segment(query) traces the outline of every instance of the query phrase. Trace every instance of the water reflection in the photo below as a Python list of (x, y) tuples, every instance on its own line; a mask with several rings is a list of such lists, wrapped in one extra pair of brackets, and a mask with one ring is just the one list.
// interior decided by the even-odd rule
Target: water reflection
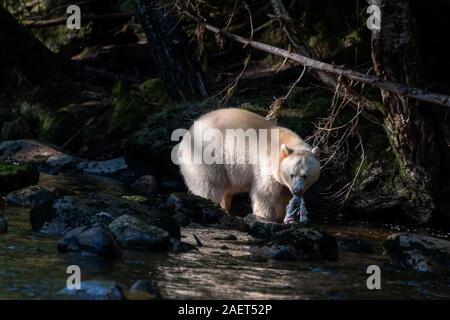
[[(139, 279), (155, 280), (160, 287), (164, 298), (207, 299), (363, 299), (450, 298), (450, 283), (447, 275), (435, 275), (401, 272), (390, 267), (386, 258), (381, 255), (381, 241), (391, 233), (390, 229), (365, 226), (324, 226), (330, 233), (363, 238), (369, 241), (375, 248), (378, 254), (360, 254), (341, 252), (339, 262), (306, 261), (293, 263), (277, 262), (256, 262), (242, 258), (249, 255), (249, 247), (253, 239), (243, 233), (232, 231), (225, 232), (237, 236), (238, 241), (214, 240), (217, 236), (223, 236), (224, 231), (212, 228), (186, 228), (182, 230), (183, 240), (195, 244), (194, 233), (204, 245), (198, 251), (175, 255), (156, 254), (134, 251), (124, 251), (120, 260), (110, 261), (96, 257), (56, 253), (56, 239), (42, 237), (31, 231), (28, 219), (28, 210), (10, 208), (6, 214), (10, 226), (8, 234), (0, 236), (0, 299), (28, 298), (39, 299), (60, 298), (56, 293), (65, 286), (67, 277), (66, 270), (68, 265), (76, 264), (81, 267), (83, 280), (114, 280), (128, 287)], [(108, 178), (65, 176), (43, 176), (40, 183), (48, 187), (58, 188), (78, 194), (100, 190), (121, 196), (127, 194), (121, 182)], [(382, 267), (382, 290), (371, 291), (366, 288), (366, 267), (372, 263)]]

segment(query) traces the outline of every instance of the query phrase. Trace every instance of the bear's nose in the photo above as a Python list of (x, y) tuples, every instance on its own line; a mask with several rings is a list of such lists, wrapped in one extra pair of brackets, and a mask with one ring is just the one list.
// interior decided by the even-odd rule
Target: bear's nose
[(302, 178), (298, 177), (296, 177), (295, 179), (294, 177), (292, 184), (293, 184), (292, 189), (292, 193), (297, 196), (301, 196), (303, 194), (304, 188), (304, 182)]

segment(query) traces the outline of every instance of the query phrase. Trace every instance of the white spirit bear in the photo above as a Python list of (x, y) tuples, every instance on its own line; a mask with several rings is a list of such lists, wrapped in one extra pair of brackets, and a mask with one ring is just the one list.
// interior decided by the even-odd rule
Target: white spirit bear
[(301, 196), (310, 186), (318, 180), (320, 172), (319, 151), (317, 147), (312, 148), (291, 130), (277, 126), (273, 123), (254, 113), (240, 109), (230, 108), (216, 110), (202, 116), (194, 123), (178, 146), (179, 165), (187, 186), (192, 193), (220, 204), (222, 208), (229, 211), (233, 195), (250, 191), (253, 213), (261, 219), (277, 222), (282, 222), (286, 212), (286, 207), (293, 195)]

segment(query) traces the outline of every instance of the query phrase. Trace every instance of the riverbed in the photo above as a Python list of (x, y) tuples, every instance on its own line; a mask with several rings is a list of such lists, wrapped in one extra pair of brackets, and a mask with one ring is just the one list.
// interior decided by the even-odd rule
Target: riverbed
[[(69, 265), (78, 265), (81, 269), (82, 280), (113, 280), (128, 288), (139, 279), (154, 281), (160, 289), (162, 298), (167, 299), (450, 299), (450, 281), (448, 275), (411, 272), (397, 269), (390, 265), (388, 258), (384, 256), (381, 244), (389, 235), (400, 230), (399, 226), (387, 226), (352, 223), (320, 224), (321, 228), (338, 237), (362, 239), (371, 244), (376, 253), (371, 254), (354, 253), (340, 250), (337, 262), (311, 261), (285, 262), (257, 259), (251, 253), (250, 247), (258, 241), (244, 232), (219, 229), (192, 224), (181, 230), (183, 241), (198, 247), (186, 253), (168, 254), (124, 250), (120, 259), (114, 261), (97, 257), (58, 253), (56, 249), (57, 238), (43, 236), (31, 230), (28, 209), (9, 207), (5, 213), (9, 226), (9, 233), (0, 236), (0, 299), (65, 299), (58, 292), (65, 287), (68, 275), (66, 271)], [(81, 175), (60, 175), (54, 176), (42, 174), (40, 181), (41, 186), (70, 190), (75, 195), (102, 189), (116, 196), (133, 195), (120, 179)], [(369, 276), (366, 272), (369, 265), (378, 265), (381, 269), (381, 290), (368, 290), (366, 283)], [(227, 235), (234, 235), (236, 240), (216, 240)], [(415, 232), (431, 233), (436, 231), (419, 229)], [(440, 233), (440, 237), (449, 237), (447, 233)]]

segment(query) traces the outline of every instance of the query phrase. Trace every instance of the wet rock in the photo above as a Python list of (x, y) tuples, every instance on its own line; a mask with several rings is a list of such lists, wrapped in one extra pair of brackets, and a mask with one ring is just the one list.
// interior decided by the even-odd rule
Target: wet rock
[(350, 252), (359, 253), (373, 254), (375, 252), (373, 248), (367, 241), (360, 239), (339, 239), (338, 242), (339, 249)]
[(81, 281), (81, 290), (65, 288), (59, 291), (58, 294), (70, 299), (83, 300), (125, 300), (124, 287), (113, 281), (100, 281), (95, 280), (91, 281)]
[(173, 237), (180, 238), (180, 230), (179, 226), (170, 214), (156, 209), (151, 209), (150, 205), (146, 202), (136, 201), (128, 198), (115, 196), (100, 192), (96, 192), (90, 194), (79, 196), (65, 196), (55, 200), (52, 204), (47, 204), (33, 208), (30, 212), (30, 222), (34, 230), (47, 235), (57, 235), (62, 236), (67, 232), (77, 227), (87, 225), (98, 223), (110, 223), (115, 219), (123, 215), (129, 215), (143, 219), (153, 225), (167, 231)]
[(253, 214), (249, 214), (242, 220), (248, 224), (248, 233), (253, 236), (259, 238), (268, 238), (277, 232), (284, 229), (284, 226), (281, 224), (265, 221), (263, 221)]
[(76, 228), (67, 233), (57, 244), (57, 248), (59, 252), (64, 253), (72, 252), (76, 253), (97, 255), (102, 257), (114, 259), (120, 256), (120, 249), (110, 229), (105, 224), (97, 224), (92, 226), (85, 226)]
[(193, 222), (205, 226), (216, 225), (225, 214), (225, 211), (216, 204), (206, 199), (187, 193), (172, 193), (167, 200), (167, 205), (175, 211), (173, 216), (176, 221), (183, 226), (188, 225)]
[(37, 184), (39, 180), (39, 173), (35, 167), (30, 165), (6, 164), (0, 160), (0, 194), (6, 194), (12, 191), (20, 189), (28, 186)]
[(170, 234), (170, 236), (180, 240), (181, 233), (180, 230), (180, 226), (174, 218), (168, 214), (164, 212), (157, 210), (152, 210), (146, 213), (147, 218), (149, 223), (166, 231)]
[(8, 229), (8, 225), (6, 220), (2, 213), (0, 211), (0, 234), (7, 233)]
[(24, 164), (35, 164), (40, 171), (55, 174), (63, 170), (75, 169), (77, 165), (81, 162), (81, 159), (66, 154), (57, 148), (56, 147), (31, 140), (15, 140), (11, 141), (6, 141), (0, 144), (0, 159), (9, 162)]
[(112, 222), (109, 227), (119, 243), (125, 248), (147, 250), (153, 251), (168, 250), (170, 247), (170, 236), (168, 232), (158, 227), (154, 226), (143, 220), (127, 215), (123, 215)]
[(27, 207), (31, 208), (43, 205), (47, 203), (53, 202), (56, 198), (56, 193), (54, 190), (52, 191), (40, 186), (35, 185), (28, 187), (10, 193), (5, 197), (8, 204), (11, 205), (21, 207)]
[(124, 157), (120, 158), (103, 161), (91, 161), (67, 154), (57, 147), (32, 140), (13, 140), (0, 143), (0, 160), (13, 163), (26, 164), (34, 164), (40, 171), (52, 174), (57, 174), (63, 171), (80, 171), (84, 173), (99, 174), (103, 174), (108, 175), (117, 173), (128, 168)]
[(404, 223), (407, 215), (403, 208), (404, 201), (400, 198), (396, 196), (370, 193), (358, 193), (351, 197), (345, 204), (343, 211), (347, 219), (376, 222), (385, 223)]
[(268, 262), (268, 258), (267, 258), (264, 256), (256, 254), (249, 254), (251, 255), (246, 255), (241, 257), (242, 260), (250, 262), (263, 263)]
[(424, 235), (408, 233), (400, 233), (392, 235), (384, 242), (383, 246), (387, 255), (389, 256), (393, 263), (398, 265), (401, 267), (415, 270), (421, 272), (435, 272), (446, 271), (450, 266), (450, 241), (440, 239)]
[(78, 164), (77, 168), (85, 173), (91, 174), (106, 175), (110, 175), (115, 174), (128, 168), (125, 158), (121, 157), (119, 158), (103, 161), (83, 161)]
[(250, 228), (248, 224), (241, 218), (233, 215), (227, 214), (225, 214), (220, 220), (218, 224), (218, 227), (223, 229), (230, 230), (235, 230), (243, 232), (248, 232)]
[(237, 239), (238, 238), (234, 235), (230, 234), (228, 235), (215, 237), (211, 238), (214, 240), (225, 241), (236, 241)]
[(170, 238), (170, 251), (173, 253), (182, 253), (194, 250), (198, 251), (198, 250), (194, 245), (184, 242), (180, 241), (179, 239), (175, 238), (171, 237), (173, 238)]
[(129, 290), (126, 294), (126, 298), (130, 300), (152, 300), (161, 298), (161, 294), (159, 289), (156, 284), (151, 281), (147, 280), (141, 280), (136, 281)]
[(109, 225), (114, 219), (114, 218), (110, 213), (106, 212), (101, 212), (96, 215), (98, 217), (98, 221), (102, 223), (107, 224)]
[(324, 231), (302, 226), (294, 226), (294, 227), (275, 233), (272, 238), (270, 238), (266, 244), (261, 247), (253, 247), (252, 250), (255, 254), (260, 254), (270, 259), (287, 261), (307, 259), (338, 260), (337, 242), (335, 238)]
[(143, 176), (136, 181), (132, 184), (132, 188), (133, 188), (138, 191), (145, 195), (150, 195), (154, 194), (157, 188), (157, 181), (155, 177), (147, 175), (148, 176)]

